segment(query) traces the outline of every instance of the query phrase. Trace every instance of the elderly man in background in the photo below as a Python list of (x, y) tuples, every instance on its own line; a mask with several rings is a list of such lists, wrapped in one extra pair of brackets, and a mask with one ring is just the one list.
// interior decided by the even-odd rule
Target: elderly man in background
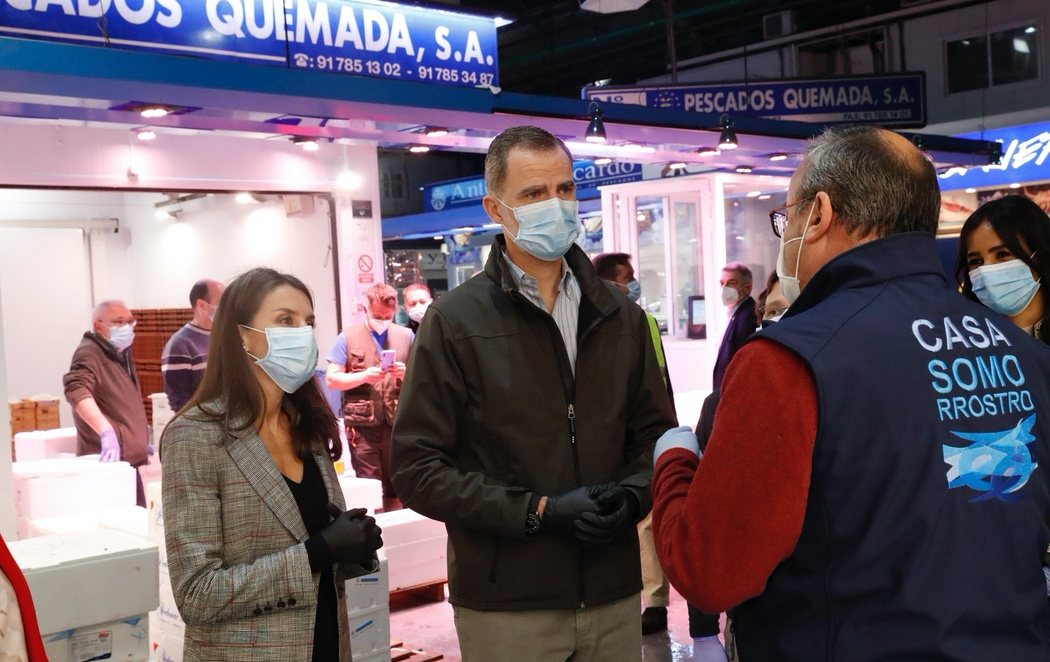
[[(134, 328), (136, 321), (123, 301), (110, 300), (97, 304), (93, 311), (92, 330), (85, 333), (72, 358), (70, 369), (63, 378), (66, 399), (72, 407), (78, 438), (77, 455), (99, 454), (100, 461), (107, 462), (124, 460), (136, 468), (148, 462), (148, 454), (152, 452), (148, 423), (130, 349), (134, 339)], [(145, 497), (141, 477), (137, 471), (137, 504), (145, 507)]]

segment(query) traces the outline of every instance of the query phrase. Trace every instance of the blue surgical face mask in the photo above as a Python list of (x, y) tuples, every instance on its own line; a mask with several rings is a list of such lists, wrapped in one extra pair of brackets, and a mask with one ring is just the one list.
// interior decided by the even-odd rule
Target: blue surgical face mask
[(135, 336), (134, 329), (131, 325), (126, 324), (118, 326), (109, 326), (110, 335), (108, 341), (119, 351), (124, 351), (132, 345)]
[(319, 352), (317, 346), (313, 327), (309, 326), (291, 328), (287, 327), (267, 327), (264, 331), (245, 325), (239, 325), (244, 328), (265, 334), (268, 344), (267, 354), (261, 358), (257, 357), (246, 351), (260, 368), (286, 393), (294, 393), (314, 376)]
[(578, 200), (565, 200), (555, 197), (549, 199), (516, 207), (511, 207), (498, 198), (494, 198), (511, 210), (518, 223), (518, 235), (514, 236), (507, 233), (517, 246), (534, 257), (546, 261), (554, 261), (562, 258), (579, 235)]
[(1030, 267), (1020, 259), (1013, 259), (1002, 263), (977, 267), (969, 272), (973, 292), (984, 305), (993, 310), (1007, 316), (1014, 316), (1023, 311), (1035, 296), (1040, 286), (1040, 282), (1034, 280)]
[(633, 280), (627, 283), (627, 296), (631, 301), (636, 303), (640, 300), (641, 294), (641, 287), (639, 281)]

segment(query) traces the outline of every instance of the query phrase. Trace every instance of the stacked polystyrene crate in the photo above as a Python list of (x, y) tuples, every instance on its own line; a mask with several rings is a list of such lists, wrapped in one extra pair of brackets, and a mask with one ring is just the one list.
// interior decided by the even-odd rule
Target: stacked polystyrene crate
[(354, 662), (361, 660), (389, 660), (390, 636), (389, 585), (388, 565), (386, 560), (380, 560), (380, 572), (347, 580), (345, 585), (352, 653)]
[(22, 570), (32, 592), (40, 628), (50, 662), (76, 662), (107, 659), (129, 662), (147, 662), (150, 653), (147, 613), (158, 604), (157, 579), (158, 556), (156, 546), (141, 538), (112, 530), (95, 529), (83, 531), (36, 537), (8, 543), (12, 554)]
[(135, 504), (136, 483), (135, 469), (125, 462), (99, 462), (97, 456), (85, 456), (78, 458), (57, 458), (13, 463), (12, 470), (15, 486), (15, 504), (18, 538), (24, 538), (32, 535), (34, 520), (99, 512)]
[(389, 583), (391, 590), (397, 591), (401, 589), (447, 582), (447, 532), (443, 523), (428, 518), (410, 509), (402, 509), (376, 515), (377, 524), (381, 527), (384, 545), (379, 551), (379, 556), (389, 561)]
[(157, 544), (159, 552), (159, 604), (157, 610), (149, 614), (151, 646), (156, 659), (161, 662), (181, 662), (183, 655), (183, 639), (185, 632), (185, 624), (179, 614), (172, 591), (166, 551), (161, 486), (159, 481), (146, 484), (146, 493), (149, 540)]
[(159, 444), (164, 429), (175, 413), (170, 407), (166, 393), (153, 393), (148, 396), (151, 402), (153, 438), (155, 444)]
[(77, 433), (74, 427), (44, 430), (20, 432), (14, 435), (15, 454), (17, 461), (29, 461), (56, 458), (62, 455), (75, 455), (77, 448)]
[(375, 479), (361, 478), (344, 474), (339, 476), (339, 481), (347, 509), (360, 508), (366, 508), (369, 515), (375, 515), (383, 506), (381, 481)]

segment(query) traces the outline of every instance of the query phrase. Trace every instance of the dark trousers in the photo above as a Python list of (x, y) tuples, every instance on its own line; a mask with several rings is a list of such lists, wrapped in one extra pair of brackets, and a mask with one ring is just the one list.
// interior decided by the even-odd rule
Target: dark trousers
[(390, 443), (392, 427), (384, 423), (373, 426), (347, 427), (347, 434), (351, 455), (351, 463), (357, 477), (377, 479), (381, 481), (384, 499), (397, 499), (396, 494), (390, 480)]
[(691, 604), (688, 604), (689, 628), (690, 637), (695, 638), (719, 635), (720, 630), (719, 625), (719, 614), (711, 615), (703, 613)]

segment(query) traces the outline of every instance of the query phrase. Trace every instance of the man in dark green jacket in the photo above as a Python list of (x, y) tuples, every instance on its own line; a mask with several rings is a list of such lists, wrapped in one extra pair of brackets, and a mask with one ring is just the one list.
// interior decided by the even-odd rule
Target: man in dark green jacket
[(657, 438), (675, 424), (644, 314), (612, 285), (598, 278), (586, 255), (573, 243), (579, 230), (571, 156), (562, 142), (541, 128), (515, 126), (495, 138), (487, 154), (485, 211), (505, 232), (494, 242), (485, 271), (431, 304), (415, 344), (394, 427), (391, 465), (393, 485), (407, 507), (446, 523), (449, 535), (449, 585), (463, 660), (640, 660), (639, 594), (641, 583), (636, 523), (650, 511), (651, 450)]

